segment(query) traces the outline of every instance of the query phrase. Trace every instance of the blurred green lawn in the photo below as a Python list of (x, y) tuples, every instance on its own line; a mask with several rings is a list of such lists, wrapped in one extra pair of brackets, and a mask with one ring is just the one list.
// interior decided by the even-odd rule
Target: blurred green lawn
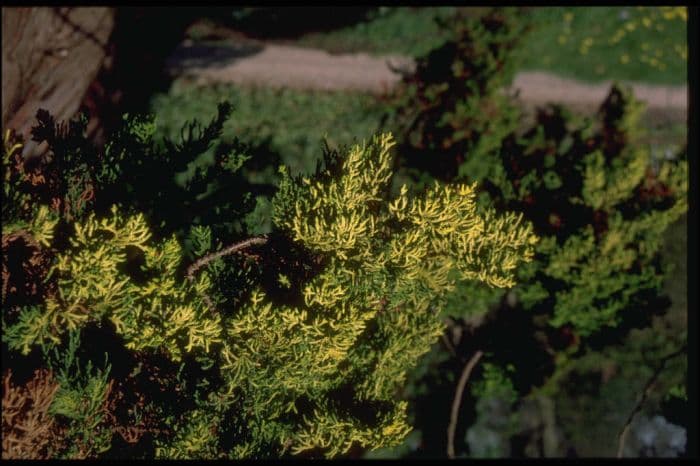
[(682, 9), (667, 7), (554, 7), (532, 8), (529, 13), (533, 23), (533, 30), (523, 42), (521, 51), (524, 68), (548, 70), (567, 77), (590, 81), (617, 79), (662, 84), (683, 84), (687, 82), (687, 24)]
[[(563, 76), (588, 81), (614, 79), (664, 84), (684, 84), (687, 80), (687, 25), (684, 7), (530, 7), (522, 18), (531, 22), (533, 29), (523, 37), (520, 55), (524, 69), (550, 71)], [(336, 53), (366, 52), (377, 54), (402, 54), (420, 57), (446, 39), (433, 18), (450, 16), (458, 10), (454, 7), (429, 7), (423, 8), (383, 7), (367, 21), (329, 32), (307, 34), (298, 40), (298, 45), (321, 48)], [(477, 14), (479, 9), (467, 8), (467, 13)]]

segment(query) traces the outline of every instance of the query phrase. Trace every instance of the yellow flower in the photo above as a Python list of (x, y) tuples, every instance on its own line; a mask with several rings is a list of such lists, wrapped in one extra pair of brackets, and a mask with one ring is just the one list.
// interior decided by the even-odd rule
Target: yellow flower
[(627, 64), (630, 60), (630, 59), (629, 55), (625, 54), (623, 54), (620, 58), (620, 62), (623, 64)]
[(683, 21), (687, 21), (687, 11), (686, 7), (663, 7), (663, 15), (664, 19), (668, 20), (672, 20), (677, 17), (683, 20)]

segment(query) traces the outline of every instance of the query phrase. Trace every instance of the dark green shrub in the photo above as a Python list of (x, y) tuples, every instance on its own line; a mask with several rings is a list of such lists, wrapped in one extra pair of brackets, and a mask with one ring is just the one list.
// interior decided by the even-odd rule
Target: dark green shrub
[(617, 326), (626, 313), (645, 308), (644, 303), (659, 292), (665, 271), (658, 258), (664, 231), (687, 210), (687, 162), (651, 160), (649, 149), (638, 142), (641, 135), (639, 118), (642, 107), (627, 90), (614, 86), (598, 113), (596, 121), (578, 121), (561, 107), (551, 106), (538, 111), (536, 124), (522, 135), (512, 134), (502, 142), (501, 155), (485, 185), (492, 200), (500, 208), (521, 212), (532, 221), (543, 240), (538, 247), (538, 259), (520, 274), (522, 284), (514, 290), (523, 308), (541, 312), (546, 307), (550, 325), (557, 327), (570, 326), (577, 336), (587, 337), (602, 329)]
[(420, 178), (422, 171), (440, 179), (451, 179), (460, 174), (459, 164), (468, 158), (478, 159), (499, 148), (501, 140), (518, 126), (518, 112), (503, 90), (512, 80), (516, 65), (513, 60), (516, 47), (525, 31), (524, 22), (516, 18), (517, 10), (506, 8), (492, 10), (480, 16), (467, 16), (463, 13), (441, 20), (441, 27), (450, 31), (451, 37), (441, 46), (418, 59), (415, 73), (406, 76), (394, 95), (390, 97), (394, 110), (388, 114), (386, 124), (395, 129), (400, 143), (401, 163), (413, 171), (414, 177)]

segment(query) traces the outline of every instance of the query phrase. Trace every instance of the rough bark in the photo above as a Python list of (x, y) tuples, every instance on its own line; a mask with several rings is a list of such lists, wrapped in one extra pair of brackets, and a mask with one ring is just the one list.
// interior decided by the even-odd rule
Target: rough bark
[(29, 142), (29, 136), (36, 112), (40, 108), (46, 108), (58, 121), (70, 119), (79, 110), (88, 88), (102, 67), (108, 51), (107, 46), (114, 26), (115, 12), (113, 8), (93, 7), (2, 7), (2, 128), (12, 128), (27, 140), (24, 155), (29, 156), (41, 151), (35, 143)]

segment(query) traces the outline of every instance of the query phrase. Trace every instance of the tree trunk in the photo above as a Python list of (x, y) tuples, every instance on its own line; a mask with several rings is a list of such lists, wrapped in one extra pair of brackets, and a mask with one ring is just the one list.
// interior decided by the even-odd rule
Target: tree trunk
[(102, 67), (108, 52), (107, 46), (115, 23), (115, 12), (113, 8), (95, 7), (70, 8), (66, 7), (2, 7), (2, 127), (13, 129), (25, 139), (25, 156), (37, 155), (42, 150), (28, 138), (38, 108), (46, 109), (60, 121), (71, 119), (79, 109), (88, 89)]

